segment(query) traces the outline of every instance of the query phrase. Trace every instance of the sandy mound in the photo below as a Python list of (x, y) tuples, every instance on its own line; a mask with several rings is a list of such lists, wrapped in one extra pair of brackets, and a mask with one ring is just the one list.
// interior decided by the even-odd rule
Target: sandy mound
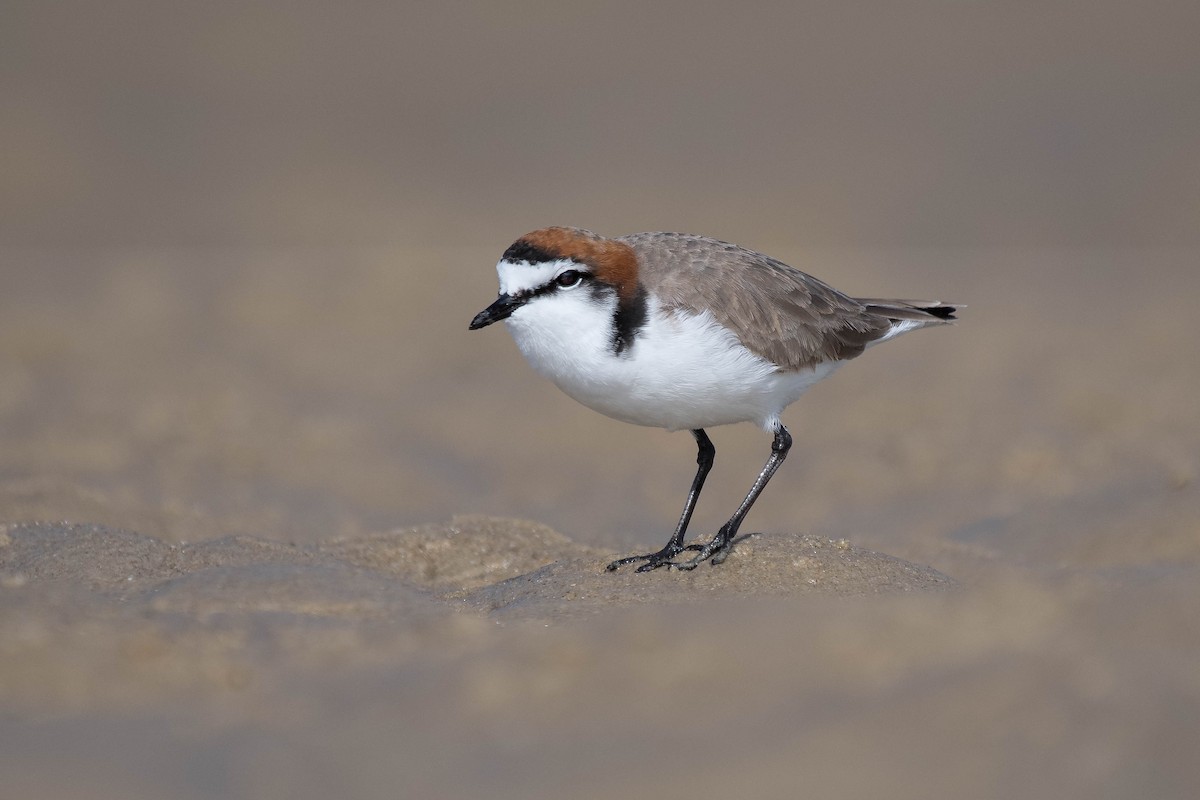
[(307, 547), (238, 535), (194, 544), (173, 544), (132, 532), (91, 525), (32, 524), (11, 526), (0, 549), (0, 571), (9, 585), (35, 583), (89, 590), (128, 607), (207, 618), (215, 614), (272, 613), (292, 616), (363, 618), (407, 614), (437, 604), (511, 617), (553, 617), (599, 613), (603, 608), (641, 603), (684, 602), (700, 596), (792, 595), (812, 592), (851, 595), (949, 588), (955, 583), (937, 571), (837, 541), (793, 534), (756, 534), (742, 537), (724, 565), (683, 572), (663, 569), (639, 575), (631, 566), (612, 573), (603, 568), (617, 555), (582, 546), (537, 523), (474, 516), (392, 532), (337, 539)]
[(716, 567), (705, 564), (690, 572), (661, 569), (648, 573), (637, 573), (633, 564), (612, 573), (604, 570), (612, 555), (561, 560), (531, 572), (472, 592), (467, 598), (470, 605), (485, 612), (510, 616), (558, 617), (581, 613), (595, 613), (606, 607), (643, 603), (686, 602), (702, 597), (767, 595), (780, 596), (814, 593), (854, 596), (890, 592), (949, 589), (955, 581), (935, 570), (838, 541), (797, 534), (753, 534), (739, 538), (726, 562)]

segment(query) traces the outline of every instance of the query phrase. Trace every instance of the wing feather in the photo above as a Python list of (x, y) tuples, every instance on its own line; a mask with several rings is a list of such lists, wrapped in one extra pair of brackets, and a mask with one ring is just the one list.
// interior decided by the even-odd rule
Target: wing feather
[[(816, 278), (762, 254), (726, 242), (692, 235), (653, 233), (620, 237), (638, 254), (640, 279), (647, 288), (659, 296), (665, 309), (682, 309), (697, 313), (708, 309), (719, 323), (732, 330), (744, 346), (786, 370), (804, 369), (824, 361), (854, 359), (870, 344), (887, 335), (893, 326), (889, 317), (840, 292)], [(881, 308), (887, 301), (870, 301)], [(678, 269), (680, 262), (689, 268)]]

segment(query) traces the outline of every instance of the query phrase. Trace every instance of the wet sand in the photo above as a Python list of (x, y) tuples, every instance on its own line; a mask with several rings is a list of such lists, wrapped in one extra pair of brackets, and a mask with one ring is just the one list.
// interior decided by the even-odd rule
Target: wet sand
[[(1185, 251), (853, 251), (779, 254), (848, 288), (902, 294), (901, 285), (969, 302), (961, 325), (912, 335), (872, 351), (802, 399), (786, 416), (798, 444), (752, 514), (729, 561), (689, 573), (603, 571), (611, 557), (658, 548), (669, 532), (693, 469), (691, 439), (614, 423), (576, 406), (527, 370), (503, 331), (467, 333), (466, 321), (495, 291), (482, 250), (307, 252), (5, 252), (0, 341), (0, 769), (5, 797), (615, 797), (736, 796), (1187, 797), (1200, 779), (1193, 752), (1200, 737), (1200, 545), (1199, 348), (1190, 323), (1197, 254)], [(714, 430), (718, 461), (692, 527), (699, 538), (719, 526), (765, 458), (769, 440), (749, 425)], [(436, 278), (454, 269), (464, 278), (452, 288)]]

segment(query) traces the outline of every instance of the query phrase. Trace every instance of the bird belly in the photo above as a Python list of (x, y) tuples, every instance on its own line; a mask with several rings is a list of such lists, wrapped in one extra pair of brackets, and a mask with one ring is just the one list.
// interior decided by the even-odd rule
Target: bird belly
[(573, 399), (607, 416), (633, 424), (677, 430), (702, 428), (748, 421), (770, 430), (778, 426), (780, 412), (812, 385), (832, 373), (838, 364), (829, 363), (801, 371), (781, 371), (775, 364), (745, 348), (733, 333), (717, 323), (709, 312), (663, 311), (652, 302), (644, 325), (627, 351), (616, 355), (607, 336), (583, 337), (577, 327), (571, 337), (549, 337), (511, 328), (518, 345), (531, 364)]

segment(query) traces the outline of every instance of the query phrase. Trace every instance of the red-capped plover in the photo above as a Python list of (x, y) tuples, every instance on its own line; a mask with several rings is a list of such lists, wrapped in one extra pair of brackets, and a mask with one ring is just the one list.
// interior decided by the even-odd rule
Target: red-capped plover
[[(698, 468), (674, 533), (661, 551), (612, 561), (608, 570), (640, 560), (639, 573), (665, 566), (689, 570), (710, 557), (714, 565), (723, 562), (747, 513), (786, 456), (793, 440), (779, 417), (804, 391), (873, 345), (918, 328), (945, 324), (955, 318), (956, 306), (935, 301), (859, 299), (849, 297), (817, 279), (766, 255), (712, 238), (658, 231), (608, 238), (577, 228), (551, 227), (525, 234), (507, 249), (498, 263), (499, 298), (470, 321), (472, 331), (504, 319), (521, 352), (533, 367), (576, 401), (617, 420), (674, 431), (689, 429), (698, 444)], [(704, 428), (752, 421), (774, 435), (769, 459), (740, 506), (708, 543), (684, 545), (684, 537), (695, 505), (716, 454)], [(691, 560), (674, 561), (683, 550), (699, 551)]]

